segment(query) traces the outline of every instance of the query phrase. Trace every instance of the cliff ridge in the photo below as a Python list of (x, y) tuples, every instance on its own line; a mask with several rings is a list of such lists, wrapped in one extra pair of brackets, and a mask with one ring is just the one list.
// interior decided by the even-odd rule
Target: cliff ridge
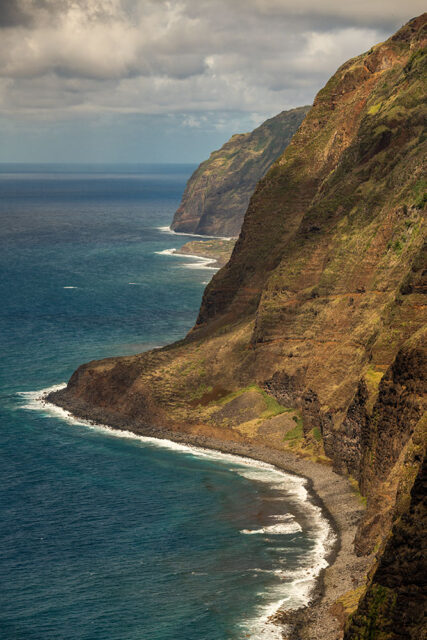
[(179, 207), (174, 216), (171, 228), (175, 231), (180, 232), (233, 237), (238, 236), (250, 198), (259, 179), (263, 177), (275, 160), (281, 155), (310, 108), (305, 106), (282, 112), (267, 120), (250, 133), (236, 134), (219, 149), (211, 153), (210, 157), (200, 165), (189, 179)]

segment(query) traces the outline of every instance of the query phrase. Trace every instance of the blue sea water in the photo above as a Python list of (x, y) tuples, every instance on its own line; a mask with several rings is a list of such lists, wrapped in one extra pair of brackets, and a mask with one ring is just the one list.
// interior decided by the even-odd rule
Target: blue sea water
[(81, 362), (112, 355), (136, 353), (183, 337), (194, 323), (204, 287), (214, 271), (193, 260), (163, 253), (187, 240), (165, 232), (193, 167), (184, 165), (142, 166), (63, 166), (1, 165), (0, 170), (0, 347), (0, 423), (0, 640), (239, 640), (245, 638), (280, 638), (280, 630), (267, 619), (282, 602), (288, 608), (306, 603), (314, 577), (323, 565), (328, 528), (318, 509), (310, 501), (300, 479), (233, 458), (85, 425), (40, 405), (38, 391), (66, 381)]

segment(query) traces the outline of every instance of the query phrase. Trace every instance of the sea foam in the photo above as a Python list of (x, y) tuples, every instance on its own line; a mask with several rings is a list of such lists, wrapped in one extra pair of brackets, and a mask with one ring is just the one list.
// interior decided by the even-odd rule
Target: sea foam
[(181, 232), (177, 232), (173, 230), (167, 226), (160, 226), (155, 228), (163, 233), (167, 233), (172, 235), (181, 236), (194, 237), (198, 237), (208, 239), (214, 239), (231, 240), (233, 237), (218, 236), (214, 235), (209, 235)]
[[(253, 633), (250, 637), (254, 639), (268, 638), (275, 639), (282, 638), (280, 627), (276, 627), (277, 633), (270, 628), (275, 626), (269, 619), (281, 610), (292, 610), (304, 607), (310, 603), (316, 580), (321, 571), (328, 566), (327, 558), (336, 539), (331, 527), (322, 512), (321, 508), (313, 504), (305, 486), (306, 481), (302, 478), (285, 473), (278, 472), (273, 466), (261, 473), (259, 469), (239, 470), (240, 474), (255, 481), (266, 482), (285, 494), (287, 502), (293, 502), (300, 512), (302, 511), (310, 523), (309, 532), (313, 545), (312, 549), (306, 553), (303, 566), (295, 570), (286, 569), (286, 548), (283, 549), (283, 567), (273, 571), (282, 582), (268, 589), (270, 604), (260, 606), (251, 620), (245, 622), (242, 628), (249, 626)], [(244, 531), (244, 533), (262, 533), (266, 535), (276, 535), (293, 533), (290, 529), (292, 525), (299, 526), (302, 531), (298, 522), (286, 521), (278, 525), (283, 526), (282, 531), (273, 524), (254, 531)]]
[(271, 516), (269, 518), (278, 521), (278, 522), (254, 530), (248, 529), (241, 530), (241, 533), (249, 535), (257, 534), (272, 535), (283, 535), (300, 532), (302, 529), (301, 525), (297, 522), (291, 514), (280, 514)]
[(190, 254), (185, 254), (177, 252), (176, 248), (172, 248), (154, 252), (159, 255), (175, 256), (181, 258), (191, 258), (194, 262), (185, 264), (180, 266), (184, 268), (197, 269), (205, 269), (218, 270), (218, 268), (209, 265), (216, 263), (216, 259), (197, 256)]

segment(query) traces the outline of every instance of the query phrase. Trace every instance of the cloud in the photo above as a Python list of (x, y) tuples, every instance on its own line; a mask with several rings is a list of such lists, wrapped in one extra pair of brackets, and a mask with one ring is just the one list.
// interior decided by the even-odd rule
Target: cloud
[[(338, 0), (323, 0), (319, 2), (315, 0), (298, 0), (298, 2), (289, 2), (285, 0), (246, 0), (245, 2), (238, 0), (241, 7), (249, 5), (261, 14), (270, 16), (279, 17), (283, 15), (306, 18), (308, 15), (313, 22), (327, 19), (327, 24), (345, 24), (369, 26), (374, 26), (378, 28), (392, 28), (423, 12), (425, 6), (421, 0), (415, 0), (405, 4), (398, 0), (358, 0), (358, 2), (342, 2)], [(408, 8), (412, 13), (408, 18)]]
[[(199, 53), (193, 54), (190, 47), (179, 44), (174, 52), (171, 47), (171, 42), (176, 36), (176, 24), (178, 11), (168, 3), (144, 3), (146, 11), (137, 16), (125, 12), (123, 5), (117, 0), (102, 1), (90, 0), (75, 2), (54, 2), (46, 0), (42, 3), (33, 1), (25, 4), (22, 0), (21, 4), (16, 6), (16, 10), (31, 18), (31, 25), (19, 24), (13, 29), (3, 31), (0, 46), (0, 75), (17, 78), (23, 77), (32, 78), (50, 73), (59, 76), (100, 79), (121, 78), (142, 75), (166, 75), (177, 78), (203, 72), (204, 65)], [(189, 20), (183, 16), (179, 21), (179, 34), (184, 42)]]
[(357, 3), (344, 3), (339, 0), (230, 0), (0, 0), (0, 113), (9, 120), (58, 121), (107, 114), (158, 116), (175, 113), (185, 130), (230, 129), (240, 112), (242, 121), (255, 124), (285, 108), (310, 103), (319, 89), (341, 63), (386, 38), (399, 26), (423, 10), (419, 0), (361, 0)]
[(14, 27), (18, 25), (28, 25), (30, 21), (29, 16), (24, 13), (16, 2), (12, 1), (10, 3), (4, 2), (0, 4), (0, 28)]

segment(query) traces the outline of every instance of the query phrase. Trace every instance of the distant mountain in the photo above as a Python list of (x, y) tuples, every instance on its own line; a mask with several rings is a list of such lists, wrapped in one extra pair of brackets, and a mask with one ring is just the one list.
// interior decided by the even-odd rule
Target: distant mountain
[(211, 235), (238, 236), (249, 201), (257, 183), (265, 174), (276, 159), (281, 155), (304, 118), (310, 107), (305, 106), (283, 112), (266, 121), (250, 133), (236, 134), (218, 150), (214, 151), (207, 160), (201, 163), (188, 181), (181, 203), (175, 214), (171, 227), (175, 231)]

